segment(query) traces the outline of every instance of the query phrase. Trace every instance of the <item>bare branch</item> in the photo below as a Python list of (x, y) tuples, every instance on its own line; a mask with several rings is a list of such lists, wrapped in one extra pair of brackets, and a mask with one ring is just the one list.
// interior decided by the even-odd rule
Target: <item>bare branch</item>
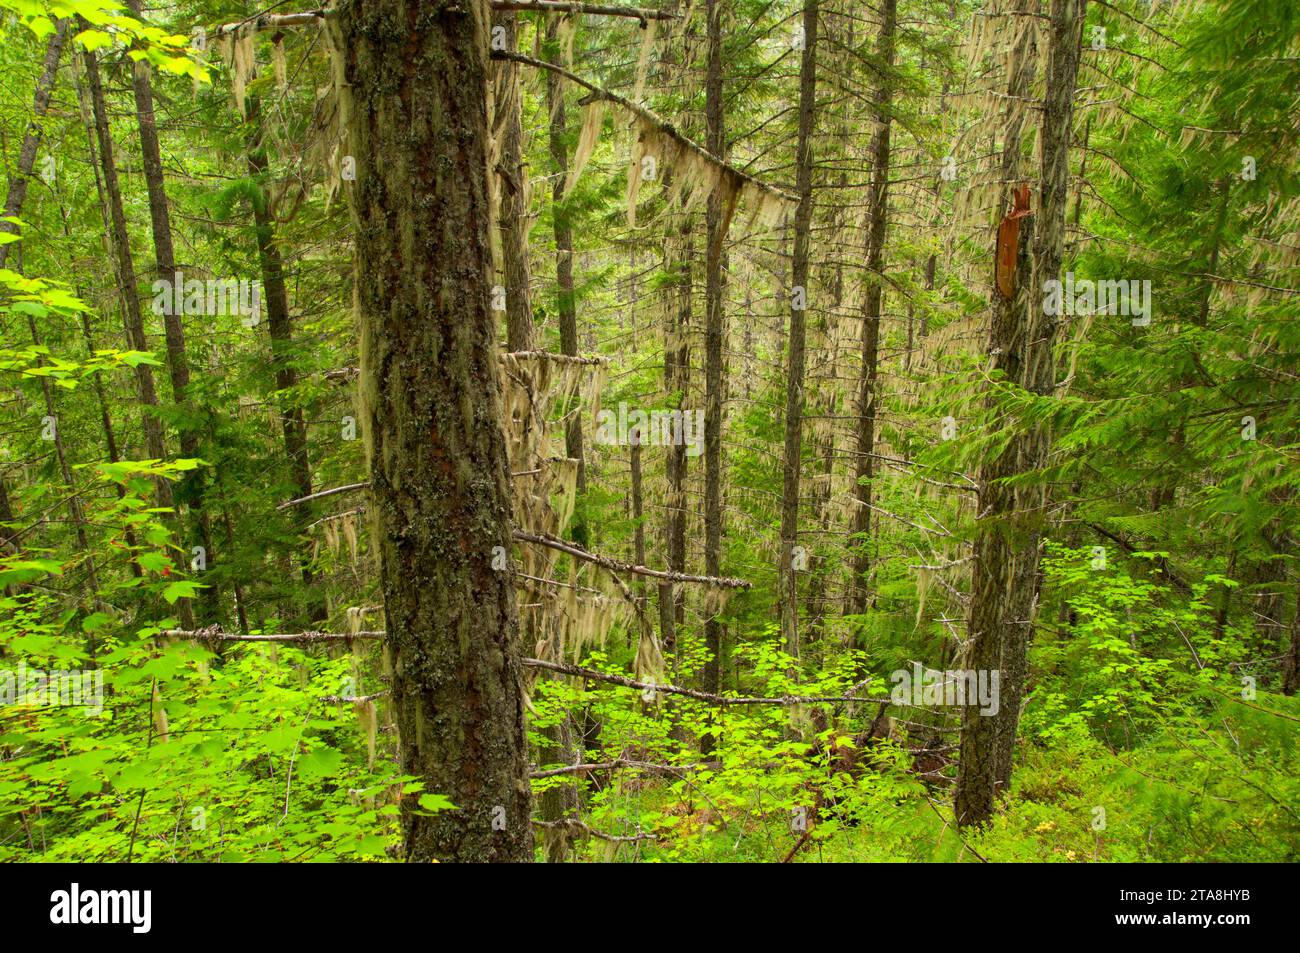
[(512, 61), (553, 72), (586, 89), (596, 97), (613, 103), (655, 126), (663, 133), (705, 161), (721, 170), (734, 179), (737, 185), (747, 184), (790, 203), (797, 203), (799, 198), (791, 193), (768, 184), (718, 158), (701, 146), (677, 131), (673, 126), (653, 112), (617, 94), (599, 87), (558, 65), (515, 52), (496, 50), (491, 53), (492, 58)]
[(370, 480), (323, 490), (306, 496), (286, 501), (277, 505), (276, 509), (281, 510), (317, 499), (352, 491), (364, 489), (370, 487)]
[(674, 583), (695, 583), (723, 588), (748, 589), (752, 584), (745, 579), (696, 575), (677, 572), (656, 570), (591, 553), (575, 545), (547, 534), (533, 534), (515, 529), (513, 536), (515, 540), (547, 546), (616, 573), (620, 572), (631, 573)]

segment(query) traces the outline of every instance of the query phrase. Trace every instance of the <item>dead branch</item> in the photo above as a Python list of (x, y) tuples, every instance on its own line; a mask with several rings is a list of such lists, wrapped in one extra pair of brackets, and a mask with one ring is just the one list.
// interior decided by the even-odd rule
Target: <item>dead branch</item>
[(314, 500), (342, 493), (365, 489), (370, 486), (370, 480), (323, 490), (306, 496), (286, 501), (277, 505), (276, 509), (281, 510)]
[(553, 72), (586, 89), (594, 96), (615, 104), (656, 127), (660, 131), (712, 166), (717, 168), (732, 179), (737, 186), (746, 184), (790, 203), (797, 204), (799, 198), (791, 193), (770, 185), (716, 157), (706, 149), (676, 130), (673, 126), (652, 111), (629, 100), (622, 96), (602, 88), (557, 65), (522, 54), (508, 51), (496, 50), (491, 53), (492, 58), (512, 61)]
[(745, 579), (695, 575), (671, 571), (656, 570), (592, 553), (575, 545), (547, 534), (533, 534), (515, 529), (513, 536), (515, 540), (547, 546), (606, 569), (613, 573), (631, 573), (674, 583), (694, 583), (722, 588), (747, 589), (753, 585)]

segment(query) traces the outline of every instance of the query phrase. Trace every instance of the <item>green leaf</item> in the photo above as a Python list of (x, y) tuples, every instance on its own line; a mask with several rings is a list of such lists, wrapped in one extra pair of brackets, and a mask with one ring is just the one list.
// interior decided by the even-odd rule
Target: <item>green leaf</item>
[(187, 580), (179, 580), (169, 584), (162, 592), (163, 597), (169, 604), (173, 604), (180, 598), (191, 598), (195, 595), (197, 590), (205, 587), (198, 583)]
[(420, 807), (427, 811), (434, 813), (446, 810), (453, 810), (458, 809), (456, 805), (443, 795), (430, 793), (420, 794), (418, 801)]

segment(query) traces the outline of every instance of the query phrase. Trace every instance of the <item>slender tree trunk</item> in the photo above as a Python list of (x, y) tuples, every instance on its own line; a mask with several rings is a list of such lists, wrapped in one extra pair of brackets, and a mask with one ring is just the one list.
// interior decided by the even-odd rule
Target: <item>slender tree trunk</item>
[[(502, 262), (506, 293), (507, 345), (511, 351), (532, 350), (535, 346), (535, 334), (532, 314), (528, 252), (528, 231), (530, 191), (523, 153), (523, 137), (521, 115), (522, 97), (519, 78), (519, 64), (508, 61), (497, 61), (492, 64), (494, 76), (494, 131), (500, 150), (496, 172), (500, 179), (499, 188), (498, 224), (501, 240)], [(513, 10), (494, 13), (494, 25), (503, 28), (504, 50), (514, 52), (517, 44), (518, 18)]]
[[(102, 182), (102, 203), (107, 213), (105, 224), (114, 263), (123, 310), (123, 318), (128, 346), (136, 351), (150, 352), (145, 332), (134, 263), (118, 177), (106, 104), (97, 60), (93, 51), (85, 50), (82, 55), (88, 99), (90, 103)], [(165, 460), (167, 456), (162, 423), (157, 412), (159, 402), (150, 365), (142, 363), (134, 368), (139, 399), (142, 406), (142, 425), (146, 453), (152, 459)], [(155, 481), (157, 506), (169, 509), (175, 508), (172, 487), (164, 477)], [(191, 600), (181, 599), (177, 605), (182, 625), (190, 629), (195, 625)], [(178, 529), (175, 518), (170, 521)]]
[[(673, 279), (664, 288), (664, 379), (668, 405), (684, 410), (689, 382), (689, 329), (692, 285), (690, 217), (683, 214), (679, 230), (680, 247), (671, 234), (664, 243), (664, 272)], [(664, 541), (669, 570), (681, 572), (685, 570), (685, 485), (687, 474), (687, 459), (684, 445), (676, 444), (664, 447), (667, 490), (665, 502)], [(677, 629), (684, 617), (684, 592), (670, 582), (658, 586), (661, 635), (664, 651), (672, 657), (675, 670), (677, 647)], [(668, 188), (668, 173), (663, 177)]]
[[(722, 557), (722, 432), (725, 394), (723, 370), (724, 322), (722, 255), (731, 204), (734, 200), (721, 183), (709, 197), (706, 214), (707, 243), (705, 285), (706, 309), (705, 347), (704, 481), (705, 573), (720, 577)], [(708, 51), (706, 73), (706, 146), (713, 155), (725, 160), (726, 150), (723, 109), (722, 44), (722, 3), (717, 0), (707, 0), (706, 7)], [(703, 667), (701, 688), (706, 692), (717, 693), (722, 662), (722, 625), (715, 613), (710, 613), (704, 623), (705, 648), (708, 655)], [(704, 735), (700, 746), (702, 755), (709, 756), (715, 748), (713, 735)]]
[[(48, 41), (41, 72), (36, 85), (33, 104), (33, 115), (25, 133), (15, 173), (8, 183), (4, 212), (6, 218), (20, 217), (43, 131), (42, 121), (48, 109), (70, 20), (65, 18), (57, 21)], [(11, 522), (14, 518), (4, 477), (0, 474), (0, 523)], [(8, 221), (0, 221), (0, 233), (18, 234), (18, 226)], [(0, 244), (0, 269), (7, 266), (10, 244)], [(8, 537), (0, 536), (5, 544), (9, 543)]]
[[(573, 268), (573, 235), (569, 209), (563, 201), (565, 179), (569, 168), (567, 118), (561, 78), (551, 71), (546, 71), (546, 92), (549, 111), (549, 129), (548, 144), (553, 166), (552, 208), (553, 229), (556, 251), (557, 306), (561, 353), (571, 356), (578, 356), (578, 343)], [(576, 484), (578, 502), (571, 537), (585, 547), (589, 542), (583, 503), (586, 492), (586, 467), (580, 410), (571, 416), (566, 425), (565, 435), (566, 455), (578, 461)], [(547, 19), (547, 40), (552, 43), (558, 42), (559, 17), (552, 16)]]
[[(1231, 178), (1225, 176), (1215, 185), (1220, 198), (1214, 228), (1208, 237), (1206, 274), (1216, 274), (1224, 237), (1224, 233), (1230, 202)], [(1151, 493), (1151, 508), (1154, 513), (1170, 508), (1174, 504), (1179, 483), (1177, 467), (1167, 467), (1158, 485)], [(1210, 307), (1213, 299), (1214, 282), (1207, 278), (1201, 285), (1198, 293), (1197, 316), (1193, 319), (1198, 328), (1204, 329), (1208, 327)], [(1170, 459), (1175, 459), (1180, 456), (1186, 444), (1185, 422), (1180, 422), (1168, 437), (1168, 442), (1174, 449), (1169, 452)], [(1189, 386), (1198, 380), (1194, 371), (1183, 375), (1182, 386)]]
[[(673, 406), (685, 413), (689, 410), (691, 379), (690, 333), (693, 316), (694, 273), (694, 218), (684, 209), (684, 198), (680, 233), (682, 257), (677, 264), (678, 273), (675, 335), (677, 351), (673, 364), (674, 371)], [(684, 439), (668, 446), (670, 527), (669, 536), (669, 569), (680, 572), (686, 572), (687, 542), (687, 502), (688, 460)], [(683, 626), (685, 618), (685, 588), (678, 586), (673, 591), (674, 618), (677, 627)]]
[(511, 546), (511, 494), (501, 410), (498, 349), (490, 300), (492, 277), (487, 143), (490, 11), (487, 1), (342, 0), (335, 25), (346, 93), (353, 97), (348, 133), (357, 173), (354, 193), (356, 298), (361, 360), (360, 388), (388, 642), (393, 661), (392, 697), (400, 735), (402, 770), (423, 779), (427, 793), (443, 795), (457, 807), (428, 814), (412, 798), (402, 803), (406, 859), (413, 861), (527, 861), (533, 857), (530, 798), (515, 594), (510, 574), (493, 569), (494, 556)]
[[(20, 151), (16, 170), (9, 182), (4, 209), (4, 217), (20, 217), (43, 133), (42, 122), (48, 110), (70, 21), (66, 18), (57, 21), (54, 30), (49, 36), (41, 71), (35, 89), (32, 118), (28, 124)], [(0, 268), (6, 268), (11, 245), (3, 243), (0, 247)], [(0, 233), (18, 234), (18, 226), (8, 221), (0, 221)]]
[[(84, 554), (87, 561), (87, 586), (85, 592), (87, 605), (99, 605), (99, 582), (95, 559), (86, 533), (84, 510), (80, 496), (76, 491), (74, 480), (66, 449), (64, 433), (59, 419), (50, 378), (42, 375), (41, 382), (46, 414), (55, 420), (54, 443), (56, 457), (64, 484), (70, 495), (68, 499), (68, 513), (73, 526), (80, 553)], [(39, 347), (42, 343), (35, 319), (29, 313), (28, 324), (33, 344)], [(91, 656), (94, 657), (94, 639), (91, 635)]]
[[(100, 420), (105, 439), (105, 447), (110, 463), (118, 463), (120, 457), (102, 374), (93, 374), (93, 387), (100, 413)], [(88, 358), (93, 357), (96, 349), (94, 343), (89, 311), (83, 310), (79, 316), (79, 323)], [(60, 219), (64, 238), (71, 241), (70, 214), (68, 208), (60, 203)], [(128, 526), (124, 528), (124, 537), (129, 547), (134, 550), (137, 544), (134, 531)], [(128, 560), (129, 571), (135, 578), (143, 577), (142, 569), (136, 560)], [(114, 482), (114, 488), (119, 501), (127, 496), (127, 490), (122, 484)], [(94, 147), (88, 138), (89, 154), (92, 167), (97, 166)], [(74, 292), (79, 299), (85, 300), (81, 286), (74, 286)], [(98, 191), (102, 196), (102, 187)]]
[(1289, 643), (1285, 650), (1282, 667), (1283, 675), (1282, 693), (1288, 696), (1293, 696), (1300, 688), (1300, 590), (1297, 590), (1297, 597), (1290, 628)]
[(808, 286), (813, 198), (812, 173), (813, 167), (812, 140), (816, 106), (816, 54), (819, 0), (804, 0), (802, 19), (804, 42), (801, 61), (796, 166), (796, 191), (800, 201), (795, 215), (791, 286), (791, 320), (788, 338), (788, 364), (786, 385), (783, 484), (780, 530), (780, 616), (782, 637), (786, 651), (797, 658), (800, 653), (797, 619), (798, 607), (794, 548), (797, 542), (806, 354), (806, 308), (811, 296)]
[(7, 524), (14, 522), (15, 518), (5, 482), (0, 479), (0, 553), (6, 554), (14, 550), (13, 532), (7, 528)]
[[(248, 97), (248, 115), (253, 127), (247, 158), (249, 173), (258, 183), (252, 204), (261, 280), (261, 290), (266, 317), (277, 391), (281, 393), (280, 408), (288, 472), (296, 497), (309, 496), (312, 491), (312, 477), (308, 446), (307, 426), (302, 408), (295, 403), (290, 391), (297, 385), (298, 377), (292, 362), (293, 329), (281, 250), (278, 240), (274, 212), (269, 203), (267, 190), (259, 180), (268, 173), (269, 159), (263, 143), (259, 101), (254, 97)], [(302, 555), (299, 559), (301, 577), (309, 592), (309, 617), (314, 621), (322, 621), (326, 615), (324, 599), (310, 589), (314, 581), (308, 558)], [(313, 511), (308, 504), (293, 510), (300, 534), (305, 534)]]
[[(148, 61), (141, 60), (134, 63), (132, 77), (144, 172), (149, 199), (150, 218), (158, 278), (171, 282), (174, 289), (181, 278), (177, 275), (174, 248)], [(166, 344), (166, 356), (174, 403), (181, 411), (178, 429), (181, 456), (193, 459), (201, 456), (194, 408), (188, 402), (190, 374), (181, 315), (172, 308), (165, 308), (162, 315)], [(210, 562), (214, 557), (210, 518), (204, 507), (206, 477), (200, 467), (184, 479), (178, 489), (179, 502), (187, 503), (193, 519), (193, 528)], [(219, 615), (220, 596), (216, 587), (209, 584), (199, 599), (200, 613), (206, 623), (216, 621)], [(128, 7), (138, 19), (141, 15), (141, 0), (127, 0)]]
[(862, 344), (855, 466), (855, 506), (852, 530), (856, 551), (854, 556), (849, 610), (854, 614), (864, 613), (869, 606), (870, 593), (872, 481), (875, 473), (875, 426), (877, 413), (880, 331), (882, 316), (885, 235), (888, 223), (888, 199), (892, 113), (892, 78), (889, 73), (893, 66), (897, 12), (897, 0), (883, 0), (881, 9), (882, 23), (878, 41), (878, 58), (885, 71), (875, 93), (876, 125), (870, 147), (872, 172), (866, 247), (866, 289), (862, 313)]
[[(128, 345), (138, 351), (149, 352), (136, 280), (136, 274), (117, 171), (107, 111), (97, 59), (91, 51), (84, 51), (83, 60), (94, 119), (94, 124), (109, 220), (107, 224), (123, 305), (124, 323)], [(142, 420), (146, 451), (153, 459), (164, 460), (166, 456), (162, 425), (157, 413), (159, 404), (152, 370), (148, 364), (139, 364), (135, 369), (139, 398), (144, 408)], [(161, 478), (157, 483), (159, 506), (173, 507), (171, 485)]]

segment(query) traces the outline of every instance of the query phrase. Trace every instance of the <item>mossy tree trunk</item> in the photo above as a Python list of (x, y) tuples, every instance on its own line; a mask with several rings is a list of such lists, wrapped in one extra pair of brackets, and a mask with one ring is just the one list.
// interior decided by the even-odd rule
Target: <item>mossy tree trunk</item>
[(413, 797), (402, 804), (405, 856), (410, 861), (529, 861), (533, 854), (526, 740), (517, 638), (519, 624), (510, 574), (493, 567), (494, 557), (510, 547), (510, 492), (491, 291), (487, 91), (490, 11), (487, 1), (423, 2), (416, 0), (343, 0), (336, 25), (349, 119), (350, 152), (355, 158), (356, 298), (360, 337), (362, 410), (372, 485), (372, 502), (403, 769), (423, 779), (426, 792), (447, 797), (457, 807), (428, 815)]
[[(999, 673), (999, 689), (1004, 689), (1008, 677), (1002, 672), (1003, 646), (1021, 637), (1006, 630), (1029, 624), (1017, 607), (1024, 582), (1027, 545), (1015, 532), (1015, 493), (1004, 481), (1021, 472), (1014, 438), (1000, 450), (995, 449), (978, 469), (977, 525), (967, 630), (970, 645), (965, 667), (978, 671)], [(991, 818), (997, 791), (998, 733), (1004, 723), (994, 714), (984, 714), (978, 705), (967, 705), (963, 711), (960, 739), (960, 758), (954, 801), (954, 812), (958, 825), (981, 826)], [(1022, 382), (1032, 286), (1031, 248), (1034, 217), (1021, 218), (1014, 267), (1014, 292), (1008, 300), (994, 282), (988, 342), (989, 368), (1016, 382)], [(1024, 102), (1030, 93), (1038, 59), (1031, 30), (1025, 30), (1011, 53), (1001, 163), (1001, 209), (1010, 209), (1012, 191), (1021, 178), (1022, 133), (1026, 117)], [(1027, 16), (1038, 8), (1037, 0), (1021, 0), (1015, 16)]]

